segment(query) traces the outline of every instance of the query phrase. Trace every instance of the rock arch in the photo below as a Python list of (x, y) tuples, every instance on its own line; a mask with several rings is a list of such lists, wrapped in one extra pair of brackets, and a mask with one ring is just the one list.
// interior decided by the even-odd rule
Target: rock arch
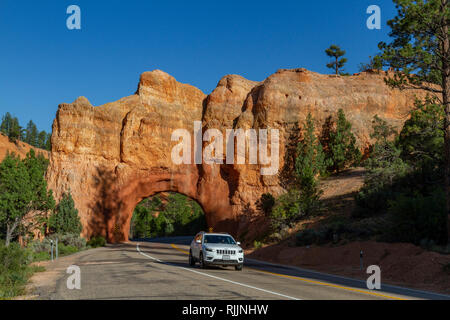
[(398, 129), (402, 125), (413, 105), (417, 92), (392, 90), (385, 85), (382, 74), (368, 72), (344, 77), (322, 75), (302, 69), (280, 70), (262, 82), (250, 81), (236, 75), (226, 76), (220, 80), (215, 90), (207, 96), (195, 87), (177, 82), (173, 77), (159, 70), (142, 73), (136, 94), (95, 108), (82, 96), (72, 103), (59, 105), (52, 129), (52, 150), (46, 178), (57, 199), (67, 190), (71, 191), (83, 224), (83, 235), (88, 238), (97, 234), (105, 235), (109, 242), (125, 241), (128, 237), (129, 223), (134, 207), (144, 198), (163, 191), (179, 192), (196, 200), (204, 210), (208, 224), (218, 230), (229, 231), (236, 235), (245, 231), (249, 237), (264, 230), (253, 222), (263, 220), (255, 204), (263, 193), (269, 192), (276, 196), (284, 192), (280, 175), (262, 176), (258, 165), (206, 164), (176, 165), (172, 163), (170, 155), (175, 142), (171, 141), (171, 132), (181, 128), (193, 132), (194, 121), (201, 121), (203, 129), (216, 128), (223, 131), (233, 128), (267, 128), (278, 129), (280, 133), (280, 171), (286, 174), (284, 161), (291, 129), (305, 120), (310, 111), (317, 122), (316, 128), (320, 128), (327, 117), (334, 115), (342, 107), (353, 126), (361, 150), (368, 145), (372, 118), (376, 113)]

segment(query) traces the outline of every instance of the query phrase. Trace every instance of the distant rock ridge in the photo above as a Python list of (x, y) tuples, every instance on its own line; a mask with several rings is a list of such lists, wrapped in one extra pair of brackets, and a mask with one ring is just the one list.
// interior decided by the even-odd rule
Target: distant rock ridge
[[(327, 118), (335, 115), (341, 107), (351, 123), (361, 150), (369, 145), (372, 118), (376, 113), (395, 127), (400, 128), (414, 104), (415, 96), (423, 97), (424, 93), (416, 91), (401, 91), (389, 88), (384, 82), (385, 73), (365, 72), (351, 76), (323, 75), (303, 69), (281, 69), (261, 82), (251, 81), (237, 75), (228, 75), (222, 78), (212, 93), (207, 95), (191, 85), (179, 83), (171, 76), (160, 70), (142, 73), (136, 94), (95, 108), (82, 96), (72, 103), (60, 105), (53, 123), (52, 148), (47, 179), (57, 198), (70, 189), (82, 220), (84, 237), (102, 234), (112, 243), (127, 240), (131, 217), (135, 206), (143, 199), (160, 192), (170, 191), (183, 193), (197, 201), (205, 211), (208, 225), (216, 230), (228, 231), (237, 234), (262, 232), (262, 228), (256, 228), (254, 223), (262, 217), (255, 204), (263, 193), (269, 192), (276, 196), (284, 192), (284, 180), (291, 175), (285, 173), (290, 139), (310, 111), (316, 122), (316, 127), (319, 131)], [(182, 128), (194, 132), (194, 121), (201, 121), (202, 129), (217, 128), (225, 134), (225, 130), (234, 128), (253, 129), (265, 128), (278, 129), (280, 133), (280, 173), (273, 176), (261, 176), (259, 165), (237, 164), (205, 164), (175, 165), (171, 159), (171, 150), (178, 143), (171, 140), (172, 131)]]

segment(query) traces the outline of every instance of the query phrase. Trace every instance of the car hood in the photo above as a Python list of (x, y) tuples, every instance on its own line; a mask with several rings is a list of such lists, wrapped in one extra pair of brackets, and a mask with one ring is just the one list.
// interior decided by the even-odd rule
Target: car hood
[(203, 246), (213, 249), (241, 249), (238, 245), (234, 244), (229, 244), (211, 243), (207, 243)]

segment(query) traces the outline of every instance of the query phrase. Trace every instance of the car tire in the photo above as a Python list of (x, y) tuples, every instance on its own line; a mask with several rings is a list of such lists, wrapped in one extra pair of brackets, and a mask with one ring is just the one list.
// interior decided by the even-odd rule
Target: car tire
[(203, 253), (201, 251), (200, 254), (199, 258), (200, 268), (205, 269), (206, 267), (203, 257)]
[(195, 266), (195, 260), (193, 256), (192, 257), (192, 253), (190, 250), (189, 255), (189, 265), (191, 266)]
[(238, 271), (242, 271), (243, 269), (243, 264), (239, 264), (235, 266), (235, 270)]

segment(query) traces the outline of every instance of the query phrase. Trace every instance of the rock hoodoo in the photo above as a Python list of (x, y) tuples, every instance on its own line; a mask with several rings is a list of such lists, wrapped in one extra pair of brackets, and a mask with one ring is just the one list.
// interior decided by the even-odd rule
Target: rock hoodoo
[[(361, 150), (370, 143), (371, 118), (376, 114), (398, 128), (405, 120), (418, 92), (392, 90), (383, 83), (384, 74), (368, 73), (339, 77), (319, 74), (302, 69), (280, 70), (262, 82), (250, 81), (236, 75), (228, 75), (221, 79), (213, 92), (207, 96), (195, 87), (177, 82), (173, 77), (159, 70), (142, 73), (136, 94), (95, 108), (83, 96), (70, 104), (60, 104), (53, 124), (52, 149), (47, 179), (57, 198), (70, 189), (82, 220), (84, 237), (102, 234), (111, 242), (127, 240), (130, 222), (134, 208), (143, 199), (160, 192), (171, 191), (182, 193), (198, 201), (205, 212), (208, 224), (216, 230), (228, 231), (237, 234), (244, 232), (256, 217), (260, 216), (255, 204), (262, 194), (268, 192), (277, 195), (283, 192), (283, 172), (288, 153), (287, 144), (297, 125), (301, 125), (310, 111), (320, 129), (327, 117), (334, 116), (339, 108), (343, 108), (353, 127)], [(260, 170), (263, 165), (251, 164), (174, 164), (171, 158), (172, 149), (178, 142), (170, 139), (176, 128), (194, 132), (194, 121), (201, 121), (202, 131), (214, 128), (220, 130), (225, 138), (227, 129), (278, 129), (280, 142), (279, 155), (279, 173), (275, 175), (261, 175)], [(209, 143), (203, 142), (203, 149)]]

